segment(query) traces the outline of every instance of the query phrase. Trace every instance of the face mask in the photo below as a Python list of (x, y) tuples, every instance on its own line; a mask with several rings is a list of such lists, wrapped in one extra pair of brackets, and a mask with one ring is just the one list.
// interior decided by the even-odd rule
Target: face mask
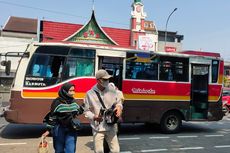
[(107, 81), (102, 81), (101, 85), (105, 88), (108, 87), (109, 83), (109, 80), (105, 80)]

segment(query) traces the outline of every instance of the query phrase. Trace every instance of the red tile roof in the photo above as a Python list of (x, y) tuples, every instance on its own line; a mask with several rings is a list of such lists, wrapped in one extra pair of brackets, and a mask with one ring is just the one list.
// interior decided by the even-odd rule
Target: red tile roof
[[(62, 41), (66, 38), (73, 34), (80, 29), (84, 25), (77, 24), (65, 23), (49, 21), (43, 21), (41, 22), (42, 30), (42, 41), (45, 42), (58, 42)], [(122, 47), (129, 48), (130, 46), (130, 39), (131, 31), (127, 29), (122, 29), (106, 27), (102, 27), (102, 28), (110, 38), (112, 38), (119, 46), (117, 47)]]

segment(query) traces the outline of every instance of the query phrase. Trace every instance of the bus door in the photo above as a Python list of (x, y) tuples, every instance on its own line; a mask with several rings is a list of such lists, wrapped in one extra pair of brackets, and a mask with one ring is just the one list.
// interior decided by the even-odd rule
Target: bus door
[(99, 50), (98, 52), (97, 50), (98, 60), (98, 69), (105, 69), (109, 74), (113, 76), (110, 81), (111, 82), (113, 82), (118, 89), (121, 90), (122, 88), (122, 84), (123, 68), (123, 64), (125, 56), (125, 53), (117, 51), (107, 51), (106, 54), (104, 50)]
[(208, 91), (209, 73), (209, 65), (197, 64), (192, 64), (191, 83), (191, 104), (190, 108), (191, 114), (190, 118), (195, 120), (198, 119), (207, 119), (208, 109)]

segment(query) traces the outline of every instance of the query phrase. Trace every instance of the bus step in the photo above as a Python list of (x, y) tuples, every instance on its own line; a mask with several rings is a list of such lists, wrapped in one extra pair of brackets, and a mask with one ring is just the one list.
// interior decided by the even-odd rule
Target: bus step
[(204, 118), (204, 114), (202, 113), (192, 113), (192, 119), (203, 119)]

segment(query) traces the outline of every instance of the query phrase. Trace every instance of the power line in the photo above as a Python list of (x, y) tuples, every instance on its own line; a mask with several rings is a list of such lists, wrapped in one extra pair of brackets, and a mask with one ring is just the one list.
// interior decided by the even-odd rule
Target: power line
[[(31, 9), (38, 10), (51, 13), (55, 14), (59, 14), (69, 16), (80, 18), (84, 19), (88, 19), (88, 17), (76, 15), (75, 14), (67, 13), (59, 11), (44, 9), (36, 7), (29, 6), (20, 4), (13, 3), (4, 1), (0, 1), (0, 3), (14, 6), (26, 8)], [(121, 25), (125, 25), (127, 26), (128, 24), (121, 23), (108, 20), (104, 20), (98, 19), (101, 21), (109, 23), (117, 24)]]

